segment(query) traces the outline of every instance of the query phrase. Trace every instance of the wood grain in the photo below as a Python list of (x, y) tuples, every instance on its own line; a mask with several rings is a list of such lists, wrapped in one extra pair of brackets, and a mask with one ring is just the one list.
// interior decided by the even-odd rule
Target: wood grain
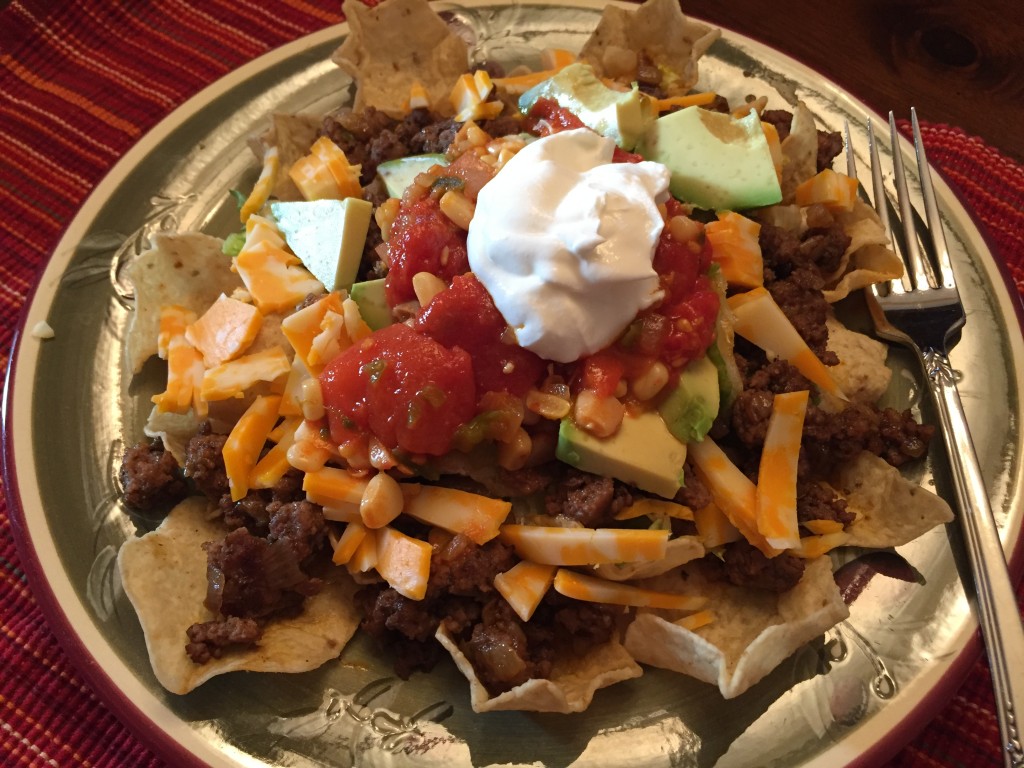
[(910, 106), (915, 106), (921, 119), (956, 126), (985, 140), (1019, 162), (1024, 160), (1024, 4), (1017, 0), (991, 0), (987, 2), (948, 2), (919, 0), (817, 2), (810, 0), (770, 3), (763, 0), (682, 0), (684, 12), (766, 43), (814, 68), (880, 113), (893, 109), (898, 117), (909, 117)]

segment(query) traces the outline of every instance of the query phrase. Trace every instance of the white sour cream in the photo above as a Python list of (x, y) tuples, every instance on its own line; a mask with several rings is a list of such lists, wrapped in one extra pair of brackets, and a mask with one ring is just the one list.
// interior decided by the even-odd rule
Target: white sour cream
[(552, 361), (570, 362), (603, 349), (616, 339), (639, 312), (663, 297), (651, 262), (664, 223), (656, 204), (666, 199), (670, 175), (665, 166), (654, 162), (611, 163), (615, 143), (586, 128), (557, 133), (526, 145), (481, 189), (468, 235), (469, 265), (515, 332), (519, 344)]

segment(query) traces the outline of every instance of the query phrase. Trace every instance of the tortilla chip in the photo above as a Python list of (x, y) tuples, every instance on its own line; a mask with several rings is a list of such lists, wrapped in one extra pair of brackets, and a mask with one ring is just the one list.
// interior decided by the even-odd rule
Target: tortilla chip
[(847, 501), (848, 509), (857, 512), (858, 518), (845, 529), (849, 537), (846, 545), (879, 548), (899, 546), (912, 541), (934, 527), (952, 521), (954, 516), (950, 507), (942, 498), (903, 477), (901, 473), (883, 459), (868, 452), (864, 452), (840, 469), (832, 485)]
[(592, 570), (593, 574), (612, 581), (622, 581), (655, 577), (693, 560), (703, 557), (706, 553), (705, 547), (697, 536), (679, 536), (668, 541), (665, 557), (657, 561), (628, 563), (606, 564), (595, 566)]
[(721, 34), (720, 30), (687, 19), (681, 11), (677, 0), (648, 0), (636, 10), (607, 5), (596, 28), (581, 50), (580, 59), (591, 65), (598, 75), (629, 81), (635, 78), (637, 59), (635, 52), (643, 51), (662, 73), (662, 86), (668, 96), (684, 95), (689, 92), (698, 81), (698, 60)]
[(343, 11), (350, 26), (350, 34), (331, 59), (355, 80), (357, 87), (353, 108), (357, 113), (371, 106), (400, 119), (406, 112), (412, 86), (418, 82), (427, 92), (432, 111), (449, 117), (454, 111), (448, 97), (456, 81), (468, 69), (468, 49), (466, 43), (450, 29), (425, 0), (386, 0), (372, 9), (357, 0), (344, 0)]
[(338, 656), (358, 626), (359, 617), (353, 605), (354, 585), (343, 569), (332, 568), (320, 593), (307, 599), (301, 615), (269, 622), (257, 647), (225, 653), (223, 657), (198, 666), (185, 653), (186, 629), (194, 623), (216, 618), (203, 604), (207, 589), (205, 542), (221, 538), (226, 530), (211, 516), (212, 506), (205, 498), (192, 497), (175, 507), (156, 531), (125, 541), (118, 554), (119, 571), (125, 592), (139, 616), (154, 673), (161, 684), (172, 693), (185, 694), (213, 677), (230, 671), (295, 672), (309, 671)]
[(152, 239), (150, 248), (129, 263), (126, 274), (133, 286), (135, 309), (125, 342), (126, 365), (133, 374), (138, 373), (147, 359), (156, 354), (161, 306), (176, 304), (201, 314), (223, 293), (228, 294), (243, 285), (241, 279), (230, 271), (230, 258), (222, 253), (222, 240), (200, 233), (157, 234)]
[[(801, 581), (791, 590), (781, 595), (737, 587), (727, 583), (708, 582), (694, 569), (686, 573), (687, 592), (694, 589), (706, 595), (715, 619), (709, 624), (692, 631), (673, 623), (667, 615), (654, 612), (641, 612), (627, 630), (624, 647), (640, 662), (690, 675), (708, 683), (717, 684), (724, 699), (734, 698), (762, 679), (796, 650), (849, 616), (848, 610), (833, 579), (829, 557), (822, 557), (808, 563)], [(663, 580), (658, 588), (666, 588)], [(684, 582), (677, 576), (677, 585)]]
[(902, 260), (890, 247), (887, 233), (874, 208), (857, 198), (851, 212), (837, 212), (836, 217), (850, 238), (850, 243), (835, 273), (826, 279), (826, 288), (823, 293), (827, 301), (834, 303), (846, 297), (850, 292), (877, 283), (885, 282), (900, 277), (904, 270)]
[(469, 679), (472, 709), (477, 712), (508, 710), (567, 713), (580, 712), (587, 708), (597, 690), (615, 683), (642, 675), (642, 670), (617, 640), (598, 647), (581, 657), (560, 658), (555, 661), (550, 679), (532, 679), (497, 696), (492, 696), (480, 681), (468, 658), (460, 650), (456, 641), (444, 628), (442, 623), (434, 637), (448, 650), (459, 669)]
[(800, 184), (817, 174), (817, 131), (813, 115), (803, 102), (798, 102), (792, 118), (790, 132), (781, 143), (782, 160), (782, 173), (781, 186), (784, 203), (793, 203), (795, 191)]
[(888, 346), (866, 335), (848, 329), (833, 315), (826, 319), (828, 334), (827, 348), (839, 357), (839, 364), (828, 368), (832, 378), (850, 401), (867, 404), (876, 403), (888, 387), (893, 372), (886, 365)]
[(307, 154), (310, 148), (317, 138), (322, 121), (319, 117), (312, 115), (279, 113), (272, 115), (270, 128), (263, 133), (250, 139), (250, 148), (262, 164), (265, 151), (272, 147), (277, 147), (279, 155), (281, 171), (278, 175), (271, 193), (272, 197), (284, 201), (301, 201), (305, 199), (287, 172), (295, 162)]

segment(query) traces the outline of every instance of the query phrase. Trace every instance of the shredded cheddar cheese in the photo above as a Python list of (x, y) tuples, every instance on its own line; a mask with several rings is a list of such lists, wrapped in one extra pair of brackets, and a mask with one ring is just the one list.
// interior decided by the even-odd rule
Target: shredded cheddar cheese
[(757, 487), (757, 528), (771, 546), (779, 550), (799, 545), (799, 524), (797, 518), (797, 473), (804, 419), (810, 392), (804, 391), (774, 394), (773, 407), (761, 456)]
[(255, 467), (268, 435), (276, 423), (280, 401), (280, 396), (265, 396), (256, 398), (232, 429), (227, 438), (223, 448), (223, 457), (232, 500), (237, 501), (245, 496), (249, 489), (249, 479), (251, 471)]
[(707, 597), (656, 591), (620, 582), (615, 582), (583, 574), (564, 568), (559, 568), (555, 576), (553, 584), (555, 590), (564, 596), (578, 600), (636, 607), (656, 608), (672, 610), (689, 611), (700, 609), (707, 603)]
[(769, 292), (761, 286), (747, 292), (731, 296), (727, 301), (734, 315), (734, 331), (767, 352), (786, 359), (806, 377), (826, 392), (841, 399), (846, 399), (826, 367), (808, 346)]
[(539, 564), (523, 560), (507, 571), (497, 574), (494, 578), (494, 586), (523, 621), (529, 621), (534, 612), (553, 582), (556, 566)]
[(649, 561), (664, 559), (670, 534), (669, 530), (592, 528), (569, 528), (508, 524), (500, 527), (501, 540), (513, 546), (520, 557), (541, 564), (570, 566)]

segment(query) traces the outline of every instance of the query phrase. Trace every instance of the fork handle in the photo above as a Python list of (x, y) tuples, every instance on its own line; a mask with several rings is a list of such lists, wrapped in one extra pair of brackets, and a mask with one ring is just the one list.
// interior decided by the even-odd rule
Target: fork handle
[(925, 349), (922, 354), (924, 365), (937, 406), (960, 509), (959, 518), (966, 540), (971, 568), (976, 587), (979, 619), (992, 673), (1005, 765), (1009, 768), (1024, 768), (1024, 748), (1019, 717), (1024, 716), (1024, 631), (1014, 589), (1009, 576), (1007, 564), (955, 380), (954, 372), (945, 353), (934, 349)]

